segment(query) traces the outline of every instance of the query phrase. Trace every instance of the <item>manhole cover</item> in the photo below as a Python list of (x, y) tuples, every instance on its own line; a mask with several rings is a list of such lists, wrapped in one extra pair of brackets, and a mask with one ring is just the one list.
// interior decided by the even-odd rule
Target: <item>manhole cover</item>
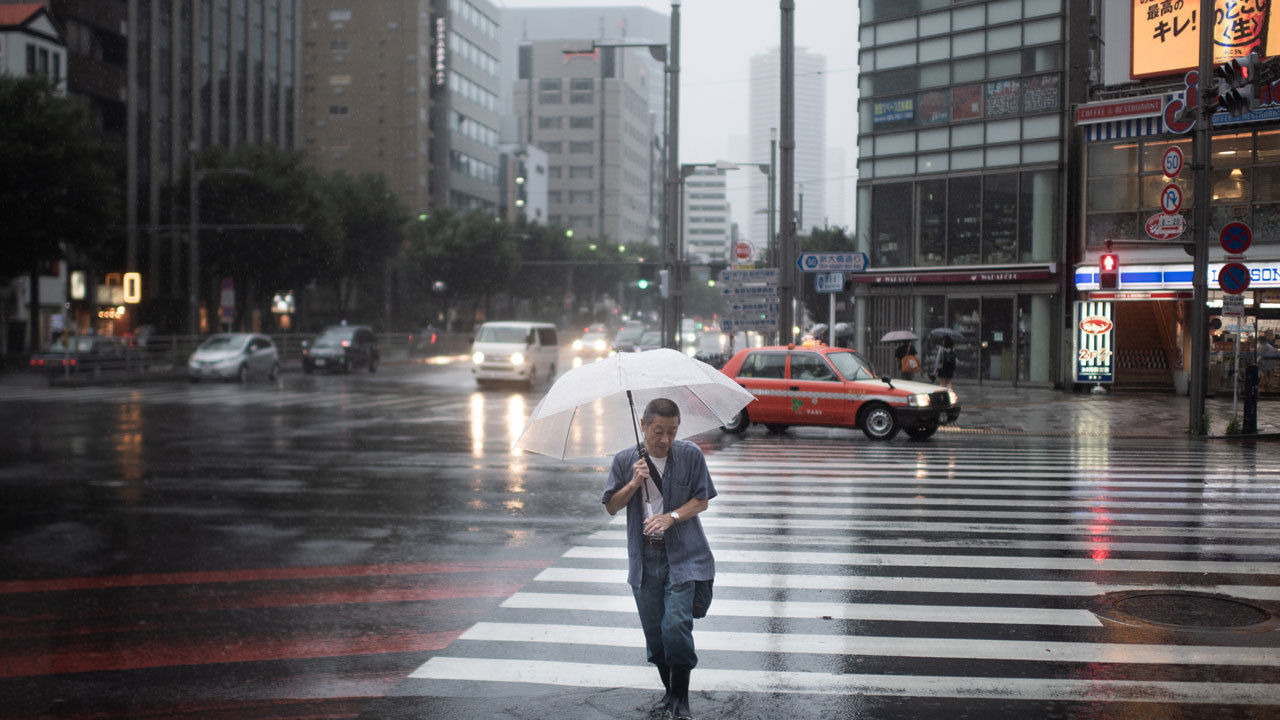
[(1097, 614), (1122, 622), (1137, 621), (1194, 630), (1232, 630), (1253, 628), (1273, 620), (1273, 614), (1268, 609), (1233, 598), (1203, 593), (1132, 591), (1103, 595), (1094, 610)]

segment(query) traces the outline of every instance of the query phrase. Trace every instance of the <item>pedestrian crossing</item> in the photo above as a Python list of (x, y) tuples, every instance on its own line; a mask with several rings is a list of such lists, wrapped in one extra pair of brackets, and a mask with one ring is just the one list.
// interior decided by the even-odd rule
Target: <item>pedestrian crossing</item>
[[(715, 598), (708, 617), (694, 624), (699, 664), (693, 675), (694, 714), (728, 717), (756, 702), (776, 702), (778, 697), (872, 697), (937, 709), (938, 702), (979, 703), (988, 717), (1075, 716), (1071, 708), (1136, 704), (1135, 717), (1151, 717), (1141, 707), (1200, 707), (1177, 717), (1200, 717), (1226, 706), (1249, 716), (1280, 712), (1280, 621), (1275, 614), (1280, 601), (1280, 452), (1260, 447), (1243, 461), (1238, 447), (1200, 442), (1083, 441), (1074, 438), (946, 437), (926, 443), (871, 444), (831, 438), (750, 436), (707, 455), (719, 495), (701, 517), (717, 560)], [(626, 575), (625, 519), (620, 514), (580, 542), (442, 652), (415, 670), (396, 694), (484, 697), (545, 694), (558, 688), (661, 690), (656, 673), (644, 661), (644, 642)], [(1235, 603), (1262, 613), (1248, 623), (1220, 614), (1185, 616), (1118, 612), (1126, 598), (1152, 596), (1177, 603)]]

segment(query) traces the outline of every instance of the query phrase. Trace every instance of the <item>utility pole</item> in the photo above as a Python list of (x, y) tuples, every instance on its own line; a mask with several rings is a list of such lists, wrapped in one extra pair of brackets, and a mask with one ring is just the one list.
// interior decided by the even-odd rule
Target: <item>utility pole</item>
[(1208, 383), (1208, 330), (1207, 291), (1210, 208), (1211, 198), (1211, 168), (1212, 114), (1215, 107), (1206, 101), (1213, 92), (1209, 87), (1213, 81), (1213, 38), (1215, 5), (1214, 0), (1200, 0), (1199, 65), (1195, 114), (1196, 122), (1193, 139), (1194, 169), (1194, 184), (1193, 224), (1194, 228), (1193, 291), (1191, 321), (1191, 349), (1189, 387), (1189, 432), (1193, 435), (1205, 435), (1208, 429), (1205, 422), (1205, 399)]
[(781, 201), (779, 251), (779, 343), (785, 344), (793, 341), (793, 306), (796, 273), (794, 206), (794, 156), (795, 148), (794, 125), (794, 0), (780, 0), (781, 20), (780, 75), (780, 148), (781, 152), (780, 185)]
[(680, 0), (672, 0), (669, 44), (670, 50), (667, 65), (667, 72), (669, 77), (668, 122), (669, 131), (665, 183), (667, 215), (667, 230), (664, 246), (664, 267), (668, 270), (669, 290), (663, 313), (663, 347), (679, 348), (678, 337), (681, 331), (683, 271), (682, 250), (679, 246), (679, 233), (676, 227), (681, 199), (678, 195), (680, 177), (679, 158), (679, 55), (680, 33)]

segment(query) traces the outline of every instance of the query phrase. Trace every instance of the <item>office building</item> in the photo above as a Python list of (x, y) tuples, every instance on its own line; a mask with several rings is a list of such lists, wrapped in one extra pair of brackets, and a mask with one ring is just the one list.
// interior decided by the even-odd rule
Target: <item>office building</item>
[(305, 117), (308, 153), (319, 169), (382, 173), (413, 213), (425, 212), (432, 206), (497, 213), (499, 200), (498, 12), (487, 0), (313, 0), (307, 3)]
[(729, 256), (732, 231), (729, 203), (726, 196), (726, 171), (712, 167), (696, 167), (683, 181), (682, 230), (686, 261), (690, 264), (726, 263)]
[[(810, 227), (822, 227), (825, 221), (826, 127), (826, 57), (797, 47), (795, 51), (794, 114), (795, 143), (794, 166), (794, 193), (798, 232), (805, 235)], [(779, 127), (780, 107), (781, 52), (778, 48), (753, 56), (749, 68), (749, 157), (753, 163), (769, 164), (771, 129)], [(750, 173), (750, 201), (752, 208), (749, 240), (759, 247), (767, 247), (768, 208), (767, 179), (763, 174)], [(774, 211), (782, 205), (779, 197)], [(775, 172), (775, 180), (780, 179), (780, 172)]]
[(856, 243), (871, 259), (867, 272), (853, 273), (855, 346), (868, 349), (876, 367), (893, 367), (892, 348), (876, 342), (889, 330), (911, 329), (921, 336), (921, 357), (929, 359), (942, 336), (952, 336), (959, 359), (957, 381), (1052, 385), (1062, 381), (1066, 278), (1063, 269), (1077, 224), (1077, 169), (1064, 129), (1064, 116), (1072, 105), (1085, 99), (1088, 80), (1084, 73), (1067, 70), (1086, 66), (1090, 4), (1057, 0), (1026, 0), (875, 2), (860, 2), (859, 134)]
[(513, 100), (521, 119), (520, 132), (525, 143), (536, 145), (548, 154), (548, 224), (561, 226), (623, 246), (650, 241), (652, 157), (648, 83), (653, 79), (638, 56), (645, 50), (604, 48), (565, 55), (565, 49), (590, 47), (590, 39), (531, 43), (520, 48)]

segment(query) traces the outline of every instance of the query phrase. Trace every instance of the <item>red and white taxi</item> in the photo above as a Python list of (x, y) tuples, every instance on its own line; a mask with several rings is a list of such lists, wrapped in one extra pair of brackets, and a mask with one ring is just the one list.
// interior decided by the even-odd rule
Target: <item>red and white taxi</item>
[(871, 440), (890, 440), (902, 429), (913, 439), (925, 439), (933, 435), (940, 425), (954, 422), (961, 412), (957, 396), (953, 390), (926, 383), (878, 377), (866, 359), (854, 350), (822, 346), (805, 348), (789, 345), (741, 349), (721, 370), (756, 397), (723, 430), (740, 434), (753, 422), (764, 424), (770, 431), (780, 431), (794, 425), (821, 426), (839, 426), (861, 429)]

